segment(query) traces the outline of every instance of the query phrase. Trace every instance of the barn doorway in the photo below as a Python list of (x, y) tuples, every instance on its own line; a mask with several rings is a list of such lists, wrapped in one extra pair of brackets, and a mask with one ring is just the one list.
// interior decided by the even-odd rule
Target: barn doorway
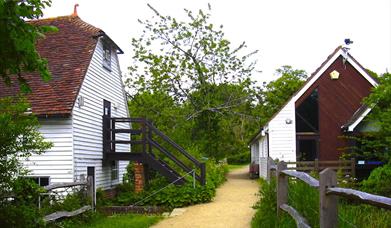
[(313, 161), (318, 158), (318, 139), (315, 138), (311, 139), (307, 139), (309, 138), (305, 139), (297, 139), (297, 146), (296, 157), (297, 161)]

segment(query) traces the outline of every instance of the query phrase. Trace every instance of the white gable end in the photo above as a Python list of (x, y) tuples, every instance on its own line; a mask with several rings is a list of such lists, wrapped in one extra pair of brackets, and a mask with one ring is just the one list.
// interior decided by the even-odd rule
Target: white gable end
[[(111, 71), (103, 67), (103, 45), (100, 39), (97, 45), (92, 58), (84, 80), (81, 87), (78, 97), (82, 97), (84, 103), (80, 108), (77, 101), (74, 107), (72, 115), (73, 119), (74, 143), (74, 166), (75, 178), (81, 175), (87, 173), (87, 167), (95, 167), (96, 181), (97, 187), (108, 188), (121, 182), (126, 166), (129, 162), (119, 161), (119, 172), (118, 179), (111, 179), (111, 169), (110, 164), (102, 165), (103, 152), (102, 137), (102, 126), (103, 104), (104, 99), (111, 102), (111, 117), (128, 117), (128, 109), (121, 76), (117, 55), (112, 50), (111, 59)], [(130, 145), (118, 145), (117, 150), (123, 152), (130, 152)], [(125, 135), (118, 135), (117, 138), (122, 141), (130, 138)]]

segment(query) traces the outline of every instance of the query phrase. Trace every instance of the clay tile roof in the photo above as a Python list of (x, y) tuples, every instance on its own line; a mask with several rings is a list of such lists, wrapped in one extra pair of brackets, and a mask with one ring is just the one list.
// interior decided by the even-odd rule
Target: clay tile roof
[[(70, 116), (75, 101), (88, 67), (98, 40), (97, 36), (104, 34), (101, 30), (83, 21), (77, 16), (64, 16), (53, 18), (30, 21), (30, 23), (38, 25), (49, 25), (56, 26), (60, 31), (48, 34), (47, 33), (45, 38), (41, 39), (37, 42), (37, 49), (40, 55), (48, 60), (49, 69), (52, 75), (52, 79), (47, 83), (42, 81), (38, 73), (22, 73), (23, 76), (27, 81), (33, 92), (26, 96), (31, 104), (33, 113), (39, 116)], [(0, 97), (15, 95), (19, 90), (16, 80), (13, 83), (11, 87), (6, 87), (1, 79), (0, 82)]]

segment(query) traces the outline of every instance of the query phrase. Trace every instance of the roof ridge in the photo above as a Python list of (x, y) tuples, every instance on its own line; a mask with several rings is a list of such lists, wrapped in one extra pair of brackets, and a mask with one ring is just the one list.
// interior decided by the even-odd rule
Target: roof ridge
[(78, 15), (75, 15), (71, 14), (73, 15), (68, 15), (60, 16), (45, 18), (31, 20), (27, 21), (30, 23), (37, 24), (42, 24), (49, 23), (62, 20), (68, 20), (72, 23), (73, 23), (78, 27), (88, 32), (90, 32), (97, 33), (93, 35), (98, 35), (99, 32), (103, 31), (103, 30), (88, 23), (81, 19)]

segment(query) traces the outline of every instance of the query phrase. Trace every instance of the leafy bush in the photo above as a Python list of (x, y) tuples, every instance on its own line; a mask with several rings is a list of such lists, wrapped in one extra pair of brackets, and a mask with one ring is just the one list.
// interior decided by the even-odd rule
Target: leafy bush
[(277, 217), (277, 213), (276, 202), (277, 198), (276, 193), (276, 181), (273, 177), (270, 183), (262, 179), (259, 180), (260, 186), (260, 199), (253, 208), (257, 210), (252, 220), (251, 225), (253, 228), (264, 227), (282, 227), (281, 224), (286, 224), (286, 227), (295, 227), (295, 223), (287, 215), (283, 214), (280, 218), (280, 221)]
[(227, 162), (230, 164), (248, 164), (250, 161), (250, 152), (248, 151), (241, 153), (229, 156), (228, 155)]
[(391, 197), (391, 165), (390, 163), (380, 167), (379, 167), (373, 170), (367, 180), (362, 181), (362, 185), (361, 189), (364, 191), (384, 196)]
[(18, 178), (13, 182), (11, 186), (13, 190), (14, 200), (10, 200), (2, 197), (0, 203), (0, 227), (38, 227), (43, 225), (42, 215), (39, 210), (37, 204), (38, 196), (41, 191), (41, 189), (35, 182), (30, 179), (24, 178)]
[[(187, 179), (187, 183), (181, 186), (171, 185), (168, 186), (169, 182), (162, 176), (158, 175), (151, 179), (145, 191), (135, 194), (133, 184), (125, 183), (117, 187), (117, 197), (110, 203), (118, 205), (131, 205), (141, 200), (138, 205), (155, 205), (170, 208), (181, 207), (211, 201), (215, 195), (217, 187), (225, 181), (225, 175), (228, 170), (226, 165), (216, 164), (213, 160), (209, 160), (206, 164), (206, 168), (207, 172), (206, 177), (206, 186), (201, 186), (197, 181), (195, 188), (193, 188), (193, 180), (189, 176)], [(152, 197), (146, 198), (152, 194), (154, 194)]]
[(58, 211), (72, 211), (80, 208), (87, 205), (90, 205), (90, 201), (86, 196), (86, 192), (83, 190), (81, 190), (76, 192), (70, 193), (66, 195), (65, 199), (56, 199), (54, 195), (47, 197), (41, 200), (41, 210), (44, 215), (45, 215)]

